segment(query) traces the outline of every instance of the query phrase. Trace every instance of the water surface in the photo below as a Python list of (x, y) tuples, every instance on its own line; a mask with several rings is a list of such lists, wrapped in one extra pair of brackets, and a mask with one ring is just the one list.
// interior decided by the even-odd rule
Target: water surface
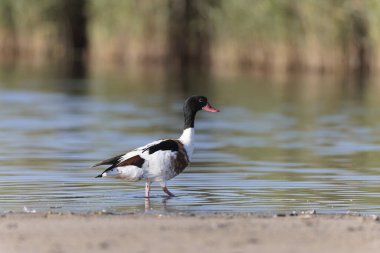
[[(379, 88), (376, 82), (366, 81), (359, 83), (337, 78), (296, 77), (287, 79), (263, 78), (241, 75), (185, 80), (172, 79), (157, 73), (91, 72), (86, 77), (70, 78), (60, 76), (48, 70), (27, 72), (17, 69), (11, 72), (3, 68), (0, 84), (0, 212), (15, 211), (107, 211), (111, 212), (178, 211), (193, 212), (226, 211), (270, 213), (315, 210), (319, 213), (380, 213), (380, 111)], [(144, 183), (131, 183), (109, 179), (94, 179), (102, 169), (89, 167), (98, 161), (127, 151), (156, 139), (180, 136), (183, 123), (181, 108), (183, 100), (190, 94), (202, 94), (208, 96), (213, 105), (221, 110), (219, 114), (198, 113), (196, 123), (196, 148), (191, 166), (182, 174), (169, 182), (169, 187), (178, 197), (167, 199), (157, 184), (153, 186), (149, 209), (144, 198)]]

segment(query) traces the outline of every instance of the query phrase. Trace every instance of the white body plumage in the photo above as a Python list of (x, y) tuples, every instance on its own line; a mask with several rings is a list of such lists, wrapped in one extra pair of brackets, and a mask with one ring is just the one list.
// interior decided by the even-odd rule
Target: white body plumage
[(179, 152), (185, 152), (188, 162), (185, 167), (187, 166), (191, 159), (194, 148), (194, 128), (188, 128), (183, 131), (183, 133), (179, 139), (173, 141), (178, 141), (183, 145), (184, 151), (179, 147), (180, 150), (176, 151), (170, 150), (159, 150), (151, 154), (148, 152), (149, 148), (159, 144), (162, 142), (168, 140), (161, 140), (152, 142), (144, 146), (135, 149), (121, 156), (117, 161), (117, 163), (122, 165), (124, 161), (126, 161), (131, 158), (138, 156), (145, 160), (141, 166), (141, 167), (134, 165), (117, 166), (107, 171), (107, 170), (100, 175), (103, 177), (112, 177), (132, 181), (147, 180), (151, 182), (164, 182), (171, 179), (177, 175), (173, 162), (177, 157)]

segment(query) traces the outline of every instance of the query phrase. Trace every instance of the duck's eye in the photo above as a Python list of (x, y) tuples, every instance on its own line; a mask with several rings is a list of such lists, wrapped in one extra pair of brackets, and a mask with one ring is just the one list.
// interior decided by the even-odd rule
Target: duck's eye
[(201, 103), (205, 102), (204, 101), (204, 99), (200, 98), (199, 101)]

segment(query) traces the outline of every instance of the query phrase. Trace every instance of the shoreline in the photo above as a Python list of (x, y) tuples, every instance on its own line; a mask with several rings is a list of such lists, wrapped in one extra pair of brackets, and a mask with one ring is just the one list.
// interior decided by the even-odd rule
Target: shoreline
[(261, 252), (380, 252), (380, 217), (376, 215), (347, 214), (343, 215), (310, 214), (288, 215), (265, 215), (250, 213), (233, 213), (199, 214), (189, 213), (145, 214), (63, 213), (5, 213), (0, 216), (0, 252), (105, 252), (149, 252), (162, 251), (167, 253), (176, 252), (250, 252), (254, 250)]

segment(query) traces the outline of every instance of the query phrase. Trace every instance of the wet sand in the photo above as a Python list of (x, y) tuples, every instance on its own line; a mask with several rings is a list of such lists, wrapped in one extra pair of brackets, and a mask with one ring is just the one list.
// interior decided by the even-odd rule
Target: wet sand
[(167, 253), (202, 252), (290, 252), (294, 253), (301, 252), (336, 252), (380, 252), (380, 222), (378, 216), (360, 216), (344, 215), (340, 216), (308, 215), (277, 217), (248, 214), (174, 215), (141, 214), (121, 215), (98, 214), (5, 214), (0, 217), (0, 253), (25, 252), (53, 253), (76, 252), (163, 252)]

